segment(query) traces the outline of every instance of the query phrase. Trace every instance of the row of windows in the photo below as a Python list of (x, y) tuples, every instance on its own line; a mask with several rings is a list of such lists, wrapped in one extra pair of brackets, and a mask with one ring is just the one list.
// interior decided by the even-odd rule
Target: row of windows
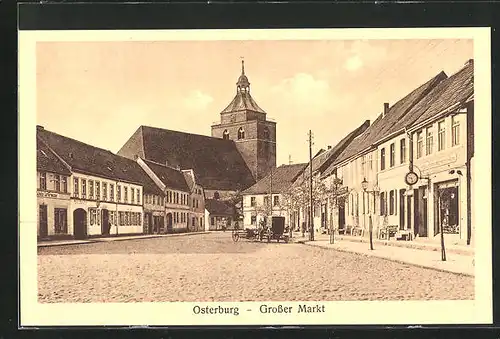
[[(88, 180), (75, 177), (74, 182), (73, 196), (77, 198), (89, 199), (94, 200), (111, 201), (115, 201), (115, 185), (95, 180)], [(122, 193), (122, 185), (116, 185), (116, 201), (121, 202), (123, 197), (123, 203), (141, 204), (141, 196), (140, 189), (130, 188), (130, 196), (129, 193), (129, 187), (125, 186), (123, 188), (123, 196)], [(109, 195), (108, 192), (108, 186), (109, 188)]]
[[(172, 192), (168, 192), (165, 198), (160, 196), (147, 194), (144, 196), (145, 202), (145, 203), (162, 206), (166, 205), (166, 204), (171, 202), (173, 198), (174, 203), (178, 203), (179, 195), (176, 191), (173, 195), (169, 193), (173, 193)], [(183, 205), (189, 205), (189, 196), (186, 194), (180, 194), (182, 206)], [(193, 197), (191, 207), (198, 208), (199, 208), (199, 200), (194, 198)]]
[[(52, 185), (51, 190), (64, 193), (67, 193), (68, 191), (67, 177), (62, 175), (54, 174), (53, 175), (53, 179), (51, 180), (53, 183), (53, 187)], [(39, 189), (43, 190), (47, 190), (47, 173), (45, 172), (40, 172), (39, 177)]]
[[(433, 128), (429, 127), (424, 130), (417, 132), (416, 141), (416, 159), (420, 158), (424, 156), (424, 138), (425, 140), (425, 155), (431, 155), (434, 151), (434, 133)], [(437, 151), (443, 151), (446, 147), (446, 129), (445, 120), (438, 121), (437, 147)], [(451, 131), (452, 135), (452, 147), (456, 146), (460, 144), (460, 122), (457, 116), (452, 116), (452, 127)], [(400, 155), (400, 164), (405, 163), (407, 158), (407, 148), (405, 139), (401, 139), (399, 143)], [(395, 165), (395, 142), (389, 145), (389, 166), (392, 167)], [(386, 165), (386, 149), (383, 147), (380, 151), (380, 169), (385, 171)]]
[[(237, 134), (237, 138), (238, 140), (245, 139), (245, 132), (243, 128), (241, 126), (238, 130)], [(266, 126), (263, 131), (263, 137), (264, 139), (268, 139), (269, 137), (269, 130)], [(230, 135), (228, 130), (226, 128), (223, 132), (223, 139), (227, 139), (226, 140), (230, 139)]]
[[(279, 202), (280, 202), (279, 198), (281, 197), (277, 196), (273, 196), (273, 206), (279, 206)], [(256, 205), (256, 197), (251, 197), (250, 200), (250, 206), (255, 207)], [(269, 196), (264, 196), (264, 205), (269, 205)]]
[(391, 190), (387, 196), (387, 192), (381, 192), (380, 195), (380, 214), (381, 216), (390, 215), (396, 215), (396, 208), (397, 210), (396, 204), (397, 204), (396, 200), (396, 196), (397, 190)]
[(184, 212), (173, 212), (173, 222), (176, 223), (184, 223), (188, 222), (188, 213)]
[[(109, 211), (109, 223), (112, 225), (117, 225), (117, 220), (119, 226), (141, 226), (142, 217), (142, 213), (138, 212), (118, 211), (120, 212), (113, 211)], [(102, 211), (95, 208), (89, 208), (89, 222), (91, 226), (96, 225), (101, 225), (102, 215)], [(118, 220), (116, 217), (118, 212)]]

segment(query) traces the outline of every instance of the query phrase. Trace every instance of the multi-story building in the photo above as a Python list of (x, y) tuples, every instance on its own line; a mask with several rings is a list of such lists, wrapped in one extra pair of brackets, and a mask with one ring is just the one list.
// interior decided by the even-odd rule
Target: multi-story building
[[(458, 200), (466, 203), (467, 199), (453, 200), (459, 196), (467, 196), (467, 172), (465, 168), (471, 157), (466, 150), (465, 141), (460, 144), (460, 135), (467, 135), (466, 125), (471, 126), (469, 117), (473, 114), (473, 64), (469, 61), (464, 68), (449, 78), (442, 72), (412, 92), (392, 106), (384, 103), (384, 111), (366, 131), (350, 145), (324, 173), (325, 180), (339, 179), (342, 183), (344, 198), (331, 214), (333, 221), (340, 229), (344, 227), (366, 231), (371, 223), (376, 234), (381, 229), (393, 224), (397, 227), (400, 235), (406, 234), (410, 237), (433, 237), (438, 234), (439, 228), (436, 217), (438, 208), (435, 202), (438, 190), (442, 187), (443, 195), (448, 200), (440, 207), (443, 215), (440, 220), (447, 222), (446, 231), (459, 233), (462, 239), (471, 233), (465, 226), (468, 207), (458, 204)], [(419, 181), (411, 185), (404, 180), (409, 171), (417, 173)], [(434, 230), (431, 235), (428, 225), (434, 225)], [(430, 183), (438, 183), (443, 181), (447, 182), (436, 186)], [(461, 217), (457, 217), (459, 210), (462, 210)], [(459, 185), (460, 189), (452, 188)]]
[(263, 219), (266, 223), (268, 215), (277, 216), (281, 216), (285, 217), (285, 225), (294, 227), (291, 223), (291, 208), (286, 204), (284, 195), (289, 189), (298, 176), (308, 164), (294, 164), (292, 165), (282, 165), (275, 169), (270, 171), (270, 173), (242, 193), (243, 197), (243, 223), (245, 228), (255, 228)]
[(38, 223), (37, 234), (40, 239), (50, 236), (67, 236), (72, 234), (72, 225), (71, 214), (67, 214), (70, 207), (70, 192), (69, 183), (71, 176), (71, 172), (65, 164), (50, 149), (44, 142), (37, 137), (37, 204), (38, 202), (37, 217)]
[[(172, 233), (190, 231), (190, 218), (192, 213), (190, 208), (191, 196), (191, 191), (187, 183), (183, 173), (180, 169), (168, 166), (148, 160), (137, 158), (137, 163), (155, 183), (163, 194), (159, 196), (160, 204), (164, 206), (165, 228), (158, 229), (160, 233)], [(163, 223), (158, 221), (160, 226)], [(162, 216), (158, 214), (158, 219)]]
[(37, 137), (66, 167), (72, 173), (67, 182), (70, 198), (70, 211), (68, 215), (68, 233), (77, 238), (84, 238), (88, 236), (128, 234), (143, 233), (142, 217), (143, 183), (144, 174), (141, 168), (135, 162), (107, 151), (46, 130), (42, 126), (37, 126)]
[(189, 217), (190, 222), (189, 229), (191, 231), (205, 231), (205, 206), (204, 191), (202, 186), (200, 185), (194, 170), (190, 169), (191, 170), (183, 170), (184, 177), (187, 184), (190, 190), (190, 203), (189, 201), (190, 209), (190, 213)]

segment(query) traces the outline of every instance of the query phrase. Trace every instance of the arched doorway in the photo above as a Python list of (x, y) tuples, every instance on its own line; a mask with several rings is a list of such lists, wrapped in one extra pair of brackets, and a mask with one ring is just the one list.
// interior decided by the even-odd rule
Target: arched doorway
[(166, 217), (166, 221), (167, 233), (173, 233), (173, 228), (172, 217), (172, 213), (167, 213)]
[(79, 208), (75, 210), (74, 209), (73, 215), (74, 233), (74, 237), (77, 239), (83, 239), (87, 237), (87, 213), (84, 209), (80, 208)]

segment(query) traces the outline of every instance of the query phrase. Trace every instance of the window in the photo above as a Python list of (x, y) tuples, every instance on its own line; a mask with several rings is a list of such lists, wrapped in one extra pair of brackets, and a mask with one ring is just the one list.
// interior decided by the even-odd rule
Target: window
[(117, 202), (120, 202), (121, 200), (121, 186), (119, 185), (117, 185)]
[(175, 203), (178, 204), (179, 204), (179, 194), (177, 191), (175, 194)]
[(382, 216), (386, 215), (386, 197), (385, 192), (381, 192), (380, 195), (380, 215)]
[(196, 208), (199, 208), (199, 200), (196, 200)]
[(108, 197), (107, 190), (107, 185), (108, 187), (107, 183), (103, 182), (102, 184), (103, 192), (103, 201), (107, 201)]
[(401, 139), (400, 142), (400, 164), (402, 164), (406, 162), (406, 141), (405, 139)]
[(210, 223), (212, 226), (215, 225), (215, 217), (211, 217), (210, 222)]
[(128, 187), (124, 187), (124, 202), (127, 203), (128, 203)]
[(243, 128), (241, 126), (238, 131), (238, 140), (246, 138), (245, 137), (245, 132)]
[(268, 139), (270, 135), (270, 133), (268, 127), (264, 127), (263, 132), (263, 137), (264, 139)]
[(366, 160), (364, 154), (361, 159), (361, 166), (363, 177), (366, 177), (366, 171), (365, 167), (366, 165)]
[(89, 180), (89, 199), (93, 199), (94, 195), (94, 184), (93, 180)]
[(269, 204), (269, 196), (265, 196), (264, 199), (264, 206), (268, 206)]
[(97, 181), (95, 183), (96, 190), (95, 195), (96, 193), (96, 199), (99, 200), (101, 199), (100, 182), (98, 181)]
[(121, 211), (117, 213), (119, 213), (119, 225), (124, 225), (124, 212)]
[(54, 211), (54, 225), (55, 233), (58, 234), (67, 234), (67, 210), (62, 208), (55, 208)]
[(137, 202), (137, 204), (141, 204), (140, 197), (140, 189), (138, 188), (136, 193), (137, 197), (136, 196)]
[(256, 204), (256, 197), (251, 197), (250, 200), (250, 204), (253, 208)]
[(457, 116), (453, 116), (452, 119), (452, 146), (455, 146), (460, 144), (460, 122)]
[(86, 196), (86, 179), (82, 179), (81, 186), (82, 194), (82, 198), (85, 198)]
[(61, 176), (61, 185), (62, 191), (63, 193), (67, 193), (68, 192), (67, 177), (65, 176)]
[(431, 128), (427, 128), (426, 131), (426, 136), (427, 134), (426, 141), (426, 155), (428, 155), (432, 154), (433, 150), (433, 133)]
[(273, 205), (275, 206), (279, 206), (279, 196), (274, 196), (273, 199)]
[(46, 180), (46, 173), (44, 172), (40, 172), (39, 183), (39, 187), (41, 190), (45, 190), (47, 189)]
[(192, 206), (195, 207), (195, 200), (193, 197), (192, 202)]
[(131, 188), (131, 203), (134, 204), (135, 202), (135, 189), (133, 188)]
[(73, 195), (74, 197), (78, 197), (79, 195), (79, 178), (74, 178), (74, 184)]
[(168, 202), (171, 203), (173, 202), (172, 191), (168, 191)]
[(372, 154), (369, 154), (368, 157), (368, 166), (369, 170), (373, 170), (373, 163)]
[(110, 200), (113, 201), (114, 201), (114, 184), (110, 184)]
[(391, 190), (389, 193), (389, 213), (390, 215), (394, 215), (395, 209), (395, 197), (394, 190)]
[(417, 158), (421, 158), (423, 155), (423, 137), (422, 132), (418, 132), (417, 135)]
[(229, 138), (229, 132), (226, 130), (224, 130), (223, 135), (223, 139), (224, 139), (228, 140)]
[(110, 211), (109, 214), (109, 221), (111, 225), (116, 225), (115, 220), (115, 211)]
[(254, 225), (256, 224), (256, 217), (257, 216), (253, 215), (251, 217), (251, 224)]
[(443, 120), (439, 122), (438, 123), (438, 151), (441, 151), (445, 149), (445, 142), (446, 136), (445, 121)]
[(395, 163), (395, 144), (393, 143), (391, 144), (390, 145), (390, 167), (394, 167)]
[(56, 174), (55, 176), (54, 174), (54, 190), (59, 192), (61, 187), (60, 186), (60, 176)]
[(96, 212), (97, 212), (95, 208), (89, 208), (90, 224), (92, 227), (95, 223), (96, 225)]
[(381, 166), (380, 165), (381, 170), (384, 170), (385, 168), (385, 148), (382, 148), (380, 152), (380, 164)]

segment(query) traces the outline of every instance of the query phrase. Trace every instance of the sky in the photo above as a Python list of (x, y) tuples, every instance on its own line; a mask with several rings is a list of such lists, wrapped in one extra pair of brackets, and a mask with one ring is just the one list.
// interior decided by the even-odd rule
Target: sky
[(443, 70), (448, 76), (459, 70), (469, 58), (473, 58), (473, 40), (323, 40), (281, 41), (252, 40), (238, 41), (161, 41), (65, 42), (37, 42), (37, 123), (46, 129), (116, 153), (140, 125), (145, 125), (205, 135), (211, 135), (210, 126), (220, 120), (220, 113), (236, 95), (236, 82), (241, 72), (241, 57), (245, 59), (245, 72), (251, 84), (251, 94), (258, 104), (277, 125), (277, 165), (309, 161), (308, 130), (312, 131), (314, 138), (313, 153), (336, 143), (366, 120), (373, 120), (382, 112), (385, 101), (392, 105), (411, 91)]

